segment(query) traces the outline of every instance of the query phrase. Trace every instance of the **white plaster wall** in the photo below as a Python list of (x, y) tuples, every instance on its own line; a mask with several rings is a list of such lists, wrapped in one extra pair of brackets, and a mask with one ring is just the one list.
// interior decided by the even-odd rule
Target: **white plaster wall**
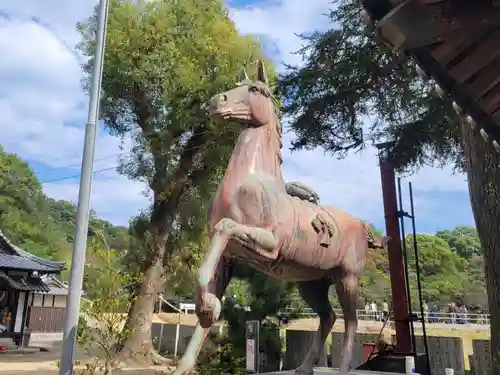
[(42, 304), (43, 300), (43, 296), (40, 294), (34, 294), (33, 303), (32, 305), (34, 306), (38, 306), (39, 307), (43, 306)]
[(54, 305), (54, 307), (66, 307), (66, 296), (55, 296)]
[(32, 332), (30, 338), (30, 345), (33, 345), (33, 343), (35, 347), (37, 343), (40, 344), (45, 344), (49, 343), (62, 341), (63, 337), (63, 332), (48, 333), (38, 332)]
[(24, 305), (26, 297), (27, 292), (20, 292), (19, 295), (18, 303), (17, 308), (15, 320), (14, 332), (21, 332), (23, 316), (24, 314)]

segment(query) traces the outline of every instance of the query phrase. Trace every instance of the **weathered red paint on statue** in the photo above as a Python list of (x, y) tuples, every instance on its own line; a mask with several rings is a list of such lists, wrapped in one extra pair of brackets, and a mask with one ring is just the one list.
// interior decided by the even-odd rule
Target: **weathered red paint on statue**
[(214, 96), (210, 102), (209, 114), (212, 118), (241, 123), (243, 130), (237, 141), (224, 177), (214, 200), (210, 214), (210, 226), (213, 237), (198, 276), (197, 304), (198, 325), (185, 353), (174, 374), (181, 374), (192, 369), (209, 327), (218, 319), (221, 308), (220, 300), (231, 278), (231, 263), (237, 261), (278, 279), (297, 282), (300, 293), (306, 302), (321, 317), (317, 336), (303, 364), (296, 370), (296, 374), (312, 374), (314, 366), (324, 348), (324, 343), (334, 324), (336, 318), (328, 299), (329, 287), (334, 284), (342, 307), (345, 323), (345, 335), (339, 374), (346, 375), (350, 366), (355, 334), (357, 329), (356, 302), (359, 281), (365, 265), (368, 248), (384, 245), (363, 222), (347, 213), (337, 209), (318, 205), (318, 196), (306, 186), (298, 182), (285, 184), (281, 170), (282, 159), (280, 150), (282, 131), (276, 103), (269, 88), (263, 62), (259, 61), (257, 81), (251, 82), (244, 71), (236, 88)]

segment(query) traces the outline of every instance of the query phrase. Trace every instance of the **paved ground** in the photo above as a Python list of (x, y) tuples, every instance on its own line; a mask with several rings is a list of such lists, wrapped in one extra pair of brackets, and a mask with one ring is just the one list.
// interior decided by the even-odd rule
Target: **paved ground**
[[(30, 373), (41, 375), (56, 374), (58, 369), (56, 365), (60, 357), (60, 345), (44, 344), (40, 345), (49, 351), (43, 351), (32, 353), (21, 354), (1, 353), (0, 351), (0, 360), (1, 364), (0, 369), (0, 375), (6, 375), (11, 373), (22, 374), (32, 374)], [(81, 360), (85, 358), (85, 354), (82, 349), (78, 348), (75, 353), (75, 360)]]

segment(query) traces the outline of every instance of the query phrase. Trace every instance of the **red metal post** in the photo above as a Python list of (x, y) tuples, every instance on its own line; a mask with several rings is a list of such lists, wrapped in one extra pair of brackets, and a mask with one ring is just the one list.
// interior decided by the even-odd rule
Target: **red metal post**
[(404, 264), (400, 232), (399, 220), (397, 215), (398, 209), (394, 167), (382, 156), (379, 158), (384, 210), (385, 216), (386, 234), (391, 238), (388, 244), (388, 255), (392, 293), (392, 304), (394, 315), (397, 345), (398, 351), (404, 353), (412, 353), (412, 344), (410, 330), (408, 308), (408, 300), (404, 270)]

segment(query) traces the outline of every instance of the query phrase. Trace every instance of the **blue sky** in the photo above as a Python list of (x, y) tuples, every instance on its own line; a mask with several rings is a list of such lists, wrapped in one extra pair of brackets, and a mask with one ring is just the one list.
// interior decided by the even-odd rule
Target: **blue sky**
[[(0, 13), (9, 14), (10, 19), (0, 19), (0, 49), (2, 53), (0, 64), (0, 101), (2, 144), (7, 151), (14, 152), (27, 160), (42, 181), (53, 180), (78, 175), (88, 100), (80, 89), (81, 74), (78, 62), (64, 45), (75, 45), (78, 40), (74, 25), (91, 13), (94, 0), (52, 1), (26, 0), (19, 2), (0, 0)], [(301, 180), (312, 186), (319, 192), (324, 204), (335, 205), (383, 228), (383, 216), (379, 174), (375, 150), (370, 149), (342, 160), (326, 155), (320, 149), (304, 152), (284, 152), (284, 173), (287, 180)], [(278, 65), (283, 62), (300, 65), (301, 57), (291, 54), (300, 47), (301, 41), (295, 34), (328, 28), (329, 24), (324, 14), (328, 12), (331, 0), (309, 0), (306, 7), (302, 0), (245, 1), (233, 0), (229, 2), (231, 16), (241, 33), (260, 35), (265, 45), (266, 51)], [(426, 168), (404, 180), (413, 181), (416, 208), (417, 229), (422, 232), (431, 232), (460, 225), (473, 225), (465, 177), (451, 174), (451, 168), (444, 169)], [(95, 174), (91, 204), (99, 215), (117, 224), (126, 224), (130, 218), (148, 205), (144, 186), (117, 174), (113, 168), (118, 165), (117, 154), (124, 152), (120, 148), (122, 141), (126, 151), (131, 141), (117, 139), (102, 131), (98, 137), (94, 170), (106, 170)], [(44, 183), (44, 192), (55, 198), (76, 201), (79, 181), (76, 177)], [(294, 134), (287, 134), (284, 140), (285, 147), (290, 144)], [(33, 17), (38, 18), (51, 29), (32, 22)]]

